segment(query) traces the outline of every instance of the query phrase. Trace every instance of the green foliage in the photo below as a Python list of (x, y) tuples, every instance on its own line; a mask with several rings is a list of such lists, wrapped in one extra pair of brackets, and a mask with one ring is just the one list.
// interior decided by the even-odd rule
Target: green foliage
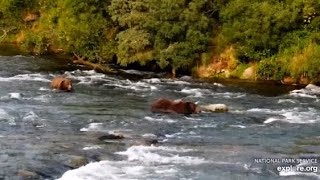
[(31, 10), (37, 6), (37, 0), (1, 0), (0, 3), (0, 11), (4, 14), (11, 16), (14, 16), (21, 19), (20, 12), (25, 11)]
[(118, 61), (121, 65), (126, 65), (133, 62), (138, 61), (143, 65), (146, 60), (150, 60), (153, 56), (150, 56), (150, 51), (147, 50), (147, 47), (151, 45), (150, 40), (149, 42), (150, 36), (148, 32), (134, 28), (130, 29), (128, 29), (125, 31), (120, 32), (117, 37), (118, 37)]
[(320, 66), (320, 45), (315, 45), (315, 46), (311, 54), (310, 55), (307, 63), (306, 72), (307, 77), (311, 79), (311, 80), (315, 80), (319, 82)]
[(222, 32), (228, 40), (228, 43), (237, 44), (238, 52), (239, 56), (242, 60), (251, 59), (259, 60), (268, 57), (270, 57), (277, 52), (283, 33), (287, 31), (296, 29), (299, 21), (297, 17), (299, 13), (298, 11), (294, 11), (289, 7), (278, 1), (262, 1), (236, 0), (232, 0), (226, 7), (222, 9), (221, 16), (223, 24), (223, 28)]
[(236, 67), (236, 69), (231, 72), (230, 77), (235, 78), (240, 78), (245, 70), (249, 67), (249, 64), (242, 63), (240, 64)]
[[(252, 1), (246, 0), (230, 0), (226, 5), (221, 8), (220, 21), (222, 24), (221, 34), (217, 36), (221, 46), (225, 47), (232, 44), (236, 49), (238, 56), (242, 62), (249, 62), (253, 60), (261, 60), (258, 65), (258, 76), (262, 79), (280, 79), (287, 75), (297, 78), (303, 75), (311, 78), (317, 78), (319, 72), (318, 65), (319, 60), (316, 60), (319, 52), (318, 45), (320, 42), (319, 36), (320, 20), (320, 4), (318, 0), (312, 0), (308, 1), (300, 0), (295, 0), (291, 1), (287, 0), (282, 1), (270, 0), (256, 0)], [(313, 44), (311, 49), (310, 44)]]
[(0, 28), (4, 29), (8, 27), (9, 26), (21, 26), (21, 22), (25, 13), (37, 8), (38, 7), (37, 2), (37, 0), (1, 0), (0, 3)]
[(316, 43), (312, 42), (313, 41), (309, 39), (309, 40), (308, 44), (306, 41), (306, 45), (302, 47), (297, 45), (287, 49), (278, 55), (278, 60), (281, 64), (285, 64), (287, 66), (282, 66), (283, 70), (287, 72), (286, 74), (291, 76), (295, 78), (299, 78), (302, 74), (312, 80), (320, 78), (318, 76), (320, 72), (320, 45)]
[(27, 32), (25, 35), (26, 40), (22, 45), (21, 47), (27, 51), (30, 51), (35, 54), (42, 54), (47, 51), (48, 38), (47, 40), (47, 38), (43, 36), (39, 36), (34, 34), (30, 32)]
[(175, 69), (189, 67), (193, 64), (195, 60), (199, 58), (199, 54), (206, 50), (210, 34), (210, 24), (211, 20), (204, 10), (207, 6), (208, 2), (204, 0), (195, 0), (191, 1), (181, 0), (147, 0), (137, 0), (133, 1), (127, 0), (113, 0), (109, 8), (113, 20), (117, 22), (121, 28), (121, 32), (117, 35), (118, 47), (117, 53), (120, 64), (125, 65), (134, 62), (144, 63), (149, 60), (156, 60), (161, 68), (163, 68), (169, 65)]
[[(0, 0), (0, 40), (13, 35), (22, 34), (21, 39), (23, 47), (38, 54), (45, 53), (52, 47), (62, 49), (67, 53), (74, 54), (94, 62), (103, 63), (116, 59), (119, 64), (124, 66), (137, 62), (144, 66), (147, 62), (156, 62), (161, 68), (170, 67), (174, 70), (179, 69), (190, 69), (197, 64), (210, 63), (213, 57), (223, 54), (224, 50), (232, 47), (237, 57), (232, 59), (236, 62), (241, 62), (235, 73), (239, 74), (250, 61), (258, 62), (258, 76), (263, 79), (280, 79), (286, 74), (297, 78), (303, 74), (311, 78), (317, 78), (319, 70), (320, 38), (320, 5), (319, 0), (219, 0), (68, 0)], [(30, 13), (40, 14), (39, 19), (27, 21), (23, 18)], [(204, 54), (211, 55), (204, 58)]]
[(108, 3), (104, 1), (92, 0), (85, 1), (81, 0), (61, 0), (57, 2), (57, 6), (56, 11), (58, 11), (61, 16), (51, 18), (52, 22), (56, 27), (50, 29), (55, 31), (56, 36), (58, 36), (65, 49), (70, 52), (73, 52), (77, 54), (85, 57), (92, 60), (98, 60), (100, 63), (104, 59), (111, 59), (111, 57), (103, 57), (102, 55), (111, 54), (109, 53), (103, 53), (102, 49), (103, 50), (107, 50), (103, 46), (113, 46), (110, 44), (114, 44), (111, 39), (107, 39), (106, 33), (112, 29), (112, 24), (108, 20), (103, 14), (106, 10)]
[(279, 63), (275, 57), (273, 55), (273, 57), (261, 60), (258, 64), (257, 73), (259, 79), (270, 80), (270, 79), (277, 80), (281, 80), (281, 79), (285, 74), (285, 70), (282, 68), (284, 67), (283, 64)]
[[(285, 34), (280, 45), (279, 46), (279, 52), (282, 53), (287, 53), (288, 51), (288, 49), (294, 48), (297, 50), (299, 50), (306, 46), (309, 42), (310, 39), (309, 38), (311, 34), (308, 31), (304, 30), (299, 30), (295, 31), (289, 32)], [(291, 51), (290, 49), (290, 53), (292, 53)]]
[[(38, 22), (34, 23), (36, 28), (32, 30), (39, 38), (30, 38), (26, 40), (27, 46), (34, 44), (34, 48), (52, 45), (62, 48), (65, 52), (73, 53), (86, 59), (97, 62), (104, 62), (112, 59), (115, 53), (114, 51), (116, 46), (114, 38), (115, 36), (114, 27), (107, 13), (108, 1), (88, 0), (89, 1), (77, 0), (48, 0), (44, 1), (40, 1), (40, 9), (39, 9), (41, 16)], [(45, 48), (38, 48), (41, 54), (48, 49)], [(45, 39), (45, 41), (40, 41), (36, 39)]]

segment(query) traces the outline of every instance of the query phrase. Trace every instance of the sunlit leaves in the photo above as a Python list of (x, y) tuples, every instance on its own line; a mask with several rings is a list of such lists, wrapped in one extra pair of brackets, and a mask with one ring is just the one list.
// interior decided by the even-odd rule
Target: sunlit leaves
[(301, 11), (303, 7), (301, 3), (289, 1), (288, 2), (270, 1), (259, 1), (237, 0), (232, 0), (222, 11), (221, 16), (223, 20), (223, 34), (229, 39), (229, 43), (237, 44), (242, 51), (239, 52), (241, 56), (251, 59), (255, 59), (257, 60), (269, 57), (278, 52), (278, 48), (285, 33), (289, 31), (293, 31), (302, 27), (303, 27)]
[[(109, 8), (113, 20), (117, 22), (121, 27), (121, 31), (118, 36), (118, 59), (121, 64), (127, 64), (135, 62), (145, 63), (146, 60), (156, 60), (161, 68), (169, 65), (175, 68), (190, 67), (194, 62), (199, 53), (205, 51), (206, 49), (211, 30), (209, 32), (211, 20), (205, 10), (209, 2), (205, 0), (192, 0), (194, 1), (179, 0), (113, 0)], [(142, 43), (138, 46), (132, 47), (132, 42), (137, 41)]]
[(152, 57), (149, 50), (148, 51), (148, 47), (150, 47), (151, 43), (149, 40), (150, 39), (150, 35), (148, 32), (134, 28), (132, 28), (125, 31), (120, 32), (117, 37), (118, 41), (118, 51), (117, 55), (119, 60), (118, 61), (121, 65), (125, 65), (138, 61), (142, 64), (147, 60), (150, 60)]

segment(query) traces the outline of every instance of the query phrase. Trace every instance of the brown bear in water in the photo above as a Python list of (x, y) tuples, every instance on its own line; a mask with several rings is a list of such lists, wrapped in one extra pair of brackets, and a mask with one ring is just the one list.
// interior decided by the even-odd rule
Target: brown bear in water
[(69, 79), (62, 77), (56, 77), (52, 80), (51, 84), (51, 88), (61, 90), (67, 91), (69, 92), (73, 90), (72, 81)]
[(199, 107), (195, 104), (191, 102), (187, 102), (180, 100), (173, 100), (161, 98), (157, 100), (151, 105), (151, 111), (154, 112), (172, 113), (187, 114), (200, 113), (201, 111)]

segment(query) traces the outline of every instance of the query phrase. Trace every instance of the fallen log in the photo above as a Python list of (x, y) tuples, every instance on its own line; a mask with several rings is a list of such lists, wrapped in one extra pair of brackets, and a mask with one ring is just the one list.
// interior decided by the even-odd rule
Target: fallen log
[(106, 65), (94, 63), (90, 62), (85, 60), (79, 56), (75, 54), (74, 55), (75, 57), (73, 61), (74, 64), (79, 64), (87, 66), (92, 68), (92, 69), (102, 73), (116, 73), (116, 71), (108, 66)]

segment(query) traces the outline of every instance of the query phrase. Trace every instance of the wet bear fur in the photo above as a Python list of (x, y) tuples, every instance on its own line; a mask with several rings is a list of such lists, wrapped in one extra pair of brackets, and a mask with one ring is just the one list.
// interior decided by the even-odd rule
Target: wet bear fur
[(189, 114), (200, 113), (200, 109), (196, 104), (192, 102), (188, 102), (180, 100), (173, 100), (162, 98), (159, 99), (152, 103), (151, 107), (151, 111), (155, 113), (172, 113), (185, 114)]
[(52, 80), (51, 84), (51, 88), (54, 89), (61, 90), (69, 92), (71, 92), (73, 89), (72, 81), (69, 79), (62, 77), (56, 77)]

